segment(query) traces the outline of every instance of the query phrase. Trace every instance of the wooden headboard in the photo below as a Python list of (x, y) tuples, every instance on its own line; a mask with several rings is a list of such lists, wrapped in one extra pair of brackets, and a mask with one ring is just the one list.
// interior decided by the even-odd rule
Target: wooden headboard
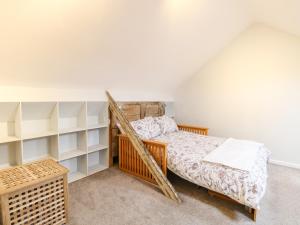
[[(135, 121), (133, 120), (143, 119), (144, 117), (151, 116), (160, 116), (165, 114), (165, 103), (161, 102), (118, 102), (118, 104), (129, 121)], [(111, 114), (110, 119), (111, 123), (110, 124), (110, 135), (111, 157), (119, 156), (118, 155), (118, 136), (117, 136), (120, 132), (116, 124), (117, 124), (117, 121)]]

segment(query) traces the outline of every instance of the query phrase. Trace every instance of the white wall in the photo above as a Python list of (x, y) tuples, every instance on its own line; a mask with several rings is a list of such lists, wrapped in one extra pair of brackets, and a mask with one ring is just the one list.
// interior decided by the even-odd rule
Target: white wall
[[(100, 101), (107, 100), (104, 89), (98, 88), (90, 89), (84, 88), (80, 89), (60, 88), (39, 88), (16, 86), (0, 86), (0, 102), (7, 102), (30, 101), (35, 101), (33, 102), (42, 101)], [(172, 101), (174, 100), (173, 96), (168, 93), (156, 91), (157, 92), (152, 92), (148, 90), (137, 90), (115, 89), (107, 89), (116, 101)]]
[(248, 26), (250, 22), (248, 8), (243, 1), (237, 0), (110, 0), (7, 0), (0, 3), (0, 85), (9, 86), (22, 86), (39, 88), (76, 89), (112, 89), (128, 91), (137, 90), (145, 95), (169, 94), (185, 77), (193, 74), (198, 70), (199, 66), (223, 47), (234, 37)]
[(264, 143), (272, 152), (272, 159), (287, 162), (300, 168), (300, 38), (260, 25), (255, 25), (241, 35), (217, 57), (212, 60), (198, 72), (195, 76), (184, 83), (177, 92), (176, 101), (176, 117), (181, 122), (206, 126), (210, 128), (210, 135), (256, 140)]

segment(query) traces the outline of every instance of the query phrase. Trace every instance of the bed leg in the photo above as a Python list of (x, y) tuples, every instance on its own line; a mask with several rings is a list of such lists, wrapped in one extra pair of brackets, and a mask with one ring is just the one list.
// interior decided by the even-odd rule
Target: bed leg
[(251, 218), (255, 223), (256, 221), (257, 213), (257, 209), (255, 209), (251, 208), (247, 206), (245, 207), (248, 212), (249, 212)]
[(256, 222), (257, 213), (257, 209), (252, 209), (252, 211), (251, 216), (254, 222)]

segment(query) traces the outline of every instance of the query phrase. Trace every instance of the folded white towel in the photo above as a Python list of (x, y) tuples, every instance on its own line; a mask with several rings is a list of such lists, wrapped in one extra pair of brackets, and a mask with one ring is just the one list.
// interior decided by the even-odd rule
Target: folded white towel
[(254, 165), (255, 161), (257, 158), (257, 154), (260, 149), (264, 146), (263, 144), (250, 141), (242, 140), (238, 140), (231, 138), (229, 138), (221, 145), (206, 156), (203, 160), (208, 162), (220, 164), (236, 169), (246, 171), (250, 171)]

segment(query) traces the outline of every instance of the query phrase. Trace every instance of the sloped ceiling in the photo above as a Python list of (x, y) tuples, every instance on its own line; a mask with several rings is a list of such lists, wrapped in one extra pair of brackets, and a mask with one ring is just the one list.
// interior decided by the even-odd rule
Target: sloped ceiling
[(300, 36), (300, 0), (249, 0), (251, 8), (253, 12), (254, 21), (266, 24), (281, 30)]
[[(0, 70), (1, 86), (22, 86), (56, 88), (70, 88), (144, 90), (172, 92), (185, 79), (193, 74), (211, 57), (227, 44), (238, 34), (245, 29), (254, 21), (263, 22), (300, 33), (299, 2), (298, 0), (251, 0), (247, 1), (233, 0), (103, 0), (28, 0), (24, 1), (16, 0), (0, 1)], [(290, 3), (292, 10), (286, 13), (286, 6)]]
[(250, 19), (247, 6), (240, 0), (107, 0), (28, 0), (24, 1), (16, 0), (0, 1), (0, 71), (1, 85), (8, 85), (55, 88), (95, 88), (134, 89), (158, 91), (170, 91), (175, 89), (180, 82), (197, 71), (205, 61), (223, 47), (250, 24)]

